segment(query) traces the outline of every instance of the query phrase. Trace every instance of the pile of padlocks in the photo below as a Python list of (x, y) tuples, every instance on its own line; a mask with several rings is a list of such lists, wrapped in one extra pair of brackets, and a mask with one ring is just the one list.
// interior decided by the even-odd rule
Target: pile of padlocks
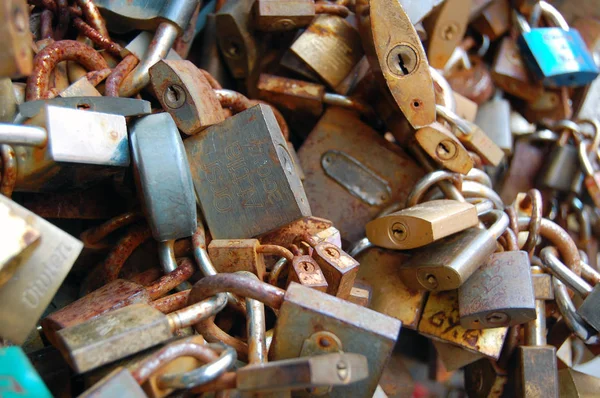
[[(473, 397), (591, 397), (600, 395), (600, 278), (598, 254), (600, 235), (600, 34), (599, 5), (593, 0), (554, 2), (569, 18), (547, 1), (510, 0), (2, 0), (0, 8), (0, 397), (259, 397), (321, 396), (342, 397), (435, 397), (445, 393)], [(410, 369), (431, 365), (428, 376), (409, 375)], [(576, 7), (590, 14), (577, 18)]]

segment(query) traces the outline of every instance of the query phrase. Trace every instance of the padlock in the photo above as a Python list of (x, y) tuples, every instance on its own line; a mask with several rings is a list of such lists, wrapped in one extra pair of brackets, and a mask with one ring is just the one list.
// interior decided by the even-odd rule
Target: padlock
[(29, 27), (29, 14), (26, 0), (9, 0), (1, 3), (0, 12), (0, 18), (5, 22), (1, 31), (4, 38), (7, 42), (3, 47), (2, 55), (0, 61), (0, 77), (18, 78), (30, 75), (33, 68), (33, 57), (31, 49), (31, 39)]
[(294, 42), (290, 47), (290, 51), (305, 62), (329, 87), (336, 89), (363, 57), (363, 53), (359, 33), (351, 24), (341, 17), (333, 15), (318, 15), (307, 28)]
[(65, 359), (77, 373), (83, 373), (166, 341), (172, 338), (176, 330), (190, 326), (219, 312), (227, 303), (226, 294), (215, 296), (201, 302), (193, 302), (191, 296), (188, 299), (188, 307), (166, 315), (149, 305), (137, 303), (107, 313), (79, 324), (62, 329), (57, 332), (57, 338), (58, 348)]
[(360, 306), (369, 308), (371, 303), (372, 291), (371, 287), (366, 285), (364, 282), (355, 282), (355, 285), (351, 288), (349, 297), (346, 300), (350, 302)]
[(427, 296), (427, 291), (411, 289), (405, 286), (395, 269), (408, 259), (408, 255), (402, 252), (373, 247), (366, 249), (363, 253), (353, 255), (360, 263), (359, 271), (356, 277), (356, 282), (365, 282), (372, 287), (372, 299), (368, 308), (378, 312), (395, 318), (402, 322), (404, 328), (416, 330), (421, 317), (422, 310)]
[(21, 218), (28, 220), (31, 227), (38, 231), (40, 235), (39, 243), (29, 255), (21, 259), (21, 263), (13, 275), (9, 283), (0, 286), (0, 298), (3, 304), (0, 308), (0, 336), (11, 341), (16, 344), (22, 344), (52, 300), (82, 249), (84, 245), (78, 240), (2, 195), (0, 195), (0, 204), (9, 207), (11, 211)]
[(39, 231), (35, 229), (27, 219), (17, 214), (6, 204), (0, 202), (0, 224), (4, 227), (0, 231), (2, 235), (0, 239), (3, 243), (0, 253), (0, 286), (6, 283), (12, 277), (15, 272), (26, 260), (37, 246), (40, 235)]
[(513, 140), (510, 124), (510, 112), (511, 110), (509, 101), (503, 98), (501, 93), (498, 89), (493, 98), (489, 101), (481, 105), (478, 109), (477, 115), (474, 123), (479, 126), (498, 147), (503, 150), (507, 156), (512, 154)]
[(556, 354), (556, 348), (546, 344), (546, 310), (544, 300), (536, 300), (536, 319), (531, 321), (525, 325), (525, 345), (518, 347), (515, 354), (517, 363), (515, 367), (515, 396), (520, 397), (558, 397), (558, 384)]
[(262, 281), (266, 270), (264, 255), (278, 255), (285, 258), (291, 262), (293, 258), (293, 254), (284, 247), (276, 245), (263, 245), (256, 239), (213, 239), (208, 246), (208, 253), (217, 272), (228, 272), (247, 271), (257, 276)]
[(572, 103), (570, 99), (568, 86), (556, 89), (544, 88), (542, 94), (532, 102), (527, 102), (521, 112), (529, 122), (535, 123), (541, 121), (549, 121), (549, 123), (566, 119), (571, 119), (573, 114)]
[(254, 5), (254, 19), (256, 30), (268, 32), (274, 31), (285, 31), (297, 29), (309, 25), (315, 16), (315, 0), (257, 0)]
[[(1, 142), (15, 144), (17, 163), (16, 190), (29, 191), (57, 190), (58, 188), (85, 186), (111, 175), (129, 164), (128, 138), (124, 116), (69, 109), (46, 104), (43, 111), (26, 126), (2, 125), (4, 131), (0, 138)], [(65, 119), (72, 122), (64, 123)]]
[(553, 252), (551, 248), (544, 248), (540, 254), (542, 260), (544, 265), (555, 277), (559, 279), (573, 290), (584, 299), (582, 303), (577, 310), (577, 314), (595, 330), (600, 332), (600, 317), (597, 310), (597, 304), (600, 297), (600, 284), (597, 284), (593, 287), (562, 263)]
[(421, 320), (418, 327), (419, 333), (427, 337), (453, 345), (474, 353), (483, 355), (492, 359), (499, 359), (503, 343), (509, 329), (504, 327), (489, 329), (475, 329), (473, 330), (465, 329), (460, 325), (458, 303), (458, 294), (455, 290), (430, 293), (426, 303), (423, 309)]
[(359, 26), (364, 49), (367, 56), (382, 89), (384, 98), (387, 105), (400, 110), (410, 125), (415, 129), (421, 128), (434, 122), (436, 117), (435, 106), (435, 96), (433, 82), (424, 49), (411, 21), (400, 3), (395, 1), (377, 0), (373, 1), (361, 0), (356, 2), (356, 14), (359, 20)]
[(503, 38), (497, 51), (491, 69), (491, 76), (494, 83), (497, 87), (505, 92), (530, 102), (534, 101), (543, 95), (544, 90), (541, 82), (535, 81), (531, 78), (520, 53), (515, 39), (511, 36)]
[(498, 190), (504, 203), (513, 203), (518, 192), (526, 192), (530, 189), (534, 188), (537, 175), (538, 175), (544, 161), (544, 150), (532, 142), (525, 139), (520, 139), (515, 142), (514, 153), (510, 165), (506, 173), (500, 189)]
[(359, 269), (359, 263), (352, 257), (338, 246), (334, 244), (326, 242), (317, 242), (313, 237), (301, 238), (310, 245), (313, 250), (312, 257), (318, 265), (322, 272), (328, 284), (326, 293), (346, 300), (349, 296)]
[(458, 116), (470, 122), (475, 122), (476, 116), (478, 109), (478, 105), (474, 102), (460, 94), (453, 91), (453, 95), (456, 105), (455, 111)]
[(421, 247), (443, 238), (479, 224), (476, 207), (469, 203), (452, 200), (435, 200), (418, 204), (378, 218), (366, 224), (366, 234), (369, 241), (375, 245), (390, 249), (411, 249)]
[[(412, 185), (422, 176), (420, 168), (399, 147), (393, 147), (370, 127), (360, 121), (355, 113), (335, 107), (328, 109), (298, 151), (300, 162), (306, 176), (304, 186), (314, 214), (331, 220), (340, 231), (343, 238), (353, 242), (363, 236), (363, 224), (369, 221), (388, 205), (395, 202), (404, 202)], [(398, 170), (403, 170), (399, 175)]]
[(508, 251), (492, 254), (469, 278), (458, 290), (460, 323), (464, 327), (470, 329), (478, 329), (511, 326), (524, 323), (535, 319), (535, 299), (528, 252), (523, 251)]
[(327, 93), (323, 85), (266, 74), (261, 74), (258, 81), (257, 86), (260, 98), (276, 105), (279, 105), (295, 112), (307, 113), (316, 116), (320, 116), (323, 112), (325, 104), (333, 105), (351, 109), (363, 114), (371, 114), (372, 112), (368, 105), (357, 99), (332, 93)]
[(457, 66), (448, 70), (447, 65), (444, 75), (454, 91), (459, 93), (478, 104), (481, 104), (488, 100), (493, 95), (494, 87), (489, 68), (478, 55), (469, 55), (465, 53), (462, 66)]
[(186, 29), (199, 2), (198, 0), (187, 1), (183, 0), (172, 1), (167, 3), (153, 2), (147, 7), (143, 7), (143, 11), (136, 5), (122, 2), (116, 3), (110, 1), (102, 0), (96, 3), (99, 8), (112, 12), (116, 20), (124, 21), (125, 23), (115, 25), (125, 26), (127, 30), (134, 28), (146, 30), (155, 30), (154, 36), (148, 48), (144, 57), (140, 58), (140, 62), (124, 79), (119, 88), (119, 96), (126, 97), (132, 96), (142, 90), (150, 82), (149, 70), (155, 63), (166, 57), (176, 39)]
[[(195, 284), (189, 298), (191, 303), (224, 291), (259, 300), (279, 312), (269, 353), (270, 360), (280, 360), (321, 353), (342, 351), (365, 355), (368, 362), (369, 378), (346, 387), (334, 387), (329, 396), (371, 396), (375, 390), (381, 374), (398, 336), (401, 324), (397, 320), (315, 290), (292, 282), (286, 291), (265, 283), (241, 275), (229, 274), (218, 274), (201, 279)], [(197, 331), (202, 331), (202, 325), (196, 325)], [(316, 321), (320, 327), (315, 330), (314, 326)]]
[(36, 100), (24, 102), (19, 105), (19, 114), (25, 118), (33, 118), (43, 111), (46, 105), (104, 113), (127, 117), (132, 116), (139, 116), (151, 114), (151, 106), (149, 101), (128, 98), (108, 97), (64, 97), (66, 98), (56, 97), (58, 98)]
[(466, 148), (471, 150), (480, 156), (485, 161), (493, 166), (498, 166), (504, 157), (504, 153), (486, 134), (477, 124), (469, 122), (460, 118), (453, 112), (447, 108), (436, 105), (437, 114), (453, 126), (454, 128), (453, 132), (457, 135), (457, 138), (464, 144)]
[(310, 207), (300, 180), (296, 173), (284, 138), (270, 107), (260, 104), (227, 119), (222, 123), (208, 128), (202, 134), (188, 138), (184, 144), (189, 160), (196, 193), (213, 238), (250, 238), (283, 226), (299, 218), (310, 215)]
[(494, 210), (489, 213), (494, 219), (494, 223), (488, 230), (476, 228), (469, 228), (452, 236), (442, 239), (431, 244), (415, 250), (411, 259), (399, 267), (398, 271), (403, 281), (409, 288), (439, 291), (457, 289), (481, 266), (496, 249), (496, 239), (506, 230), (509, 221), (507, 215), (498, 210)]
[(164, 276), (147, 286), (123, 279), (118, 279), (111, 282), (45, 317), (41, 323), (42, 328), (46, 337), (53, 345), (57, 345), (56, 333), (62, 329), (79, 324), (111, 311), (137, 303), (148, 303), (161, 297), (192, 276), (196, 267), (187, 259), (186, 262), (181, 264), (178, 269)]
[(0, 347), (0, 375), (2, 395), (8, 397), (29, 397), (52, 398), (53, 396), (21, 347), (15, 346)]
[(600, 387), (600, 378), (592, 376), (588, 374), (577, 371), (571, 368), (563, 369), (558, 371), (559, 396), (564, 397), (584, 398), (593, 396), (597, 394)]
[(568, 142), (570, 136), (569, 131), (564, 131), (548, 156), (547, 160), (541, 170), (542, 174), (538, 178), (538, 184), (543, 187), (563, 192), (568, 192), (577, 173), (580, 170), (578, 166), (579, 158), (578, 149), (573, 145)]
[(150, 79), (154, 93), (165, 110), (170, 113), (178, 127), (182, 132), (188, 135), (193, 135), (212, 125), (222, 122), (224, 118), (220, 103), (213, 89), (204, 75), (197, 67), (187, 60), (177, 61), (161, 60), (149, 69)]
[(427, 126), (418, 129), (414, 135), (415, 140), (424, 151), (434, 160), (445, 168), (454, 172), (465, 174), (469, 172), (473, 166), (473, 162), (466, 149), (463, 145), (450, 130), (440, 123), (435, 122)]
[(471, 8), (472, 0), (452, 0), (444, 2), (434, 10), (422, 21), (428, 36), (428, 41), (427, 54), (429, 63), (432, 67), (442, 69), (452, 54), (455, 48), (461, 41), (465, 33), (468, 23), (469, 14), (463, 11)]
[(507, 0), (494, 0), (483, 9), (481, 15), (472, 22), (472, 26), (480, 33), (487, 36), (492, 42), (505, 34), (509, 29), (511, 25), (511, 15), (510, 2)]
[(596, 207), (600, 207), (600, 172), (595, 171), (589, 158), (587, 143), (583, 141), (579, 143), (579, 151), (578, 149), (580, 165), (584, 172), (584, 183), (588, 193), (592, 199), (593, 203)]
[(313, 249), (309, 248), (309, 254), (302, 254), (296, 246), (294, 249), (294, 257), (289, 267), (288, 276), (286, 285), (289, 285), (293, 282), (309, 288), (326, 293), (328, 289), (328, 283), (322, 270), (317, 262), (311, 256)]
[(253, 71), (257, 63), (258, 51), (258, 44), (255, 40), (250, 27), (251, 21), (251, 10), (254, 2), (251, 0), (242, 0), (238, 1), (229, 1), (216, 13), (217, 41), (229, 70), (234, 78), (238, 79), (248, 77)]
[(521, 51), (523, 58), (529, 69), (544, 85), (549, 87), (566, 86), (583, 86), (593, 81), (600, 72), (578, 31), (570, 28), (558, 10), (545, 1), (540, 1), (536, 6), (552, 27), (542, 28), (531, 28), (523, 18), (517, 18), (518, 26), (521, 34), (516, 41)]

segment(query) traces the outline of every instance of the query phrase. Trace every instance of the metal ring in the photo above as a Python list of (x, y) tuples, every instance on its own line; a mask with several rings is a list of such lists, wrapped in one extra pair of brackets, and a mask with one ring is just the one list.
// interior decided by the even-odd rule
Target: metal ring
[(531, 216), (529, 225), (528, 230), (528, 236), (526, 241), (522, 249), (523, 250), (529, 253), (534, 249), (537, 243), (539, 235), (539, 231), (541, 223), (543, 217), (542, 212), (542, 200), (541, 193), (536, 189), (532, 189), (527, 192), (526, 197), (530, 200), (532, 208)]
[(553, 275), (556, 278), (567, 285), (579, 295), (582, 297), (586, 297), (591, 292), (592, 288), (588, 283), (574, 273), (556, 257), (554, 247), (545, 247), (540, 254), (540, 259), (542, 260), (543, 268)]
[(435, 184), (441, 181), (449, 180), (452, 181), (458, 190), (462, 192), (463, 184), (463, 177), (461, 174), (438, 170), (430, 173), (426, 175), (416, 183), (408, 197), (406, 207), (411, 207), (419, 203), (424, 194)]
[(225, 345), (216, 343), (206, 344), (216, 352), (220, 352), (219, 358), (213, 362), (207, 364), (188, 372), (182, 373), (165, 374), (158, 378), (157, 383), (160, 388), (164, 388), (187, 389), (202, 385), (214, 380), (226, 372), (235, 363), (237, 356), (234, 349)]

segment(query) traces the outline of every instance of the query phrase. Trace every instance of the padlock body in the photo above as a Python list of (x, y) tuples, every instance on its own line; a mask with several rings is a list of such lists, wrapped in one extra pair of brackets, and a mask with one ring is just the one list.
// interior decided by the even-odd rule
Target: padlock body
[(316, 245), (314, 249), (313, 257), (321, 269), (328, 284), (327, 293), (339, 297), (343, 299), (347, 299), (353, 286), (359, 267), (359, 263), (347, 253), (337, 246), (329, 243), (324, 242)]
[(567, 31), (554, 27), (547, 28), (537, 28), (522, 34), (517, 41), (528, 67), (532, 72), (545, 86), (552, 87), (569, 86), (573, 87), (586, 85), (595, 79), (599, 71), (581, 36), (577, 30), (573, 29)]
[(302, 217), (311, 215), (310, 208), (301, 182), (297, 174), (285, 140), (270, 107), (263, 105), (257, 105), (205, 130), (202, 134), (187, 139), (184, 144), (189, 160), (196, 193), (212, 236), (217, 239), (236, 238), (250, 238), (271, 231)]
[(557, 146), (553, 148), (550, 154), (547, 158), (548, 160), (545, 165), (541, 168), (542, 173), (539, 177), (539, 182), (543, 187), (553, 189), (562, 192), (568, 192), (579, 169), (579, 157), (577, 149), (571, 145)]
[(516, 351), (516, 356), (517, 360), (515, 384), (516, 396), (521, 398), (532, 397), (558, 397), (558, 386), (556, 352), (556, 348), (552, 346), (519, 346)]
[(528, 254), (523, 251), (511, 251), (492, 254), (485, 262), (459, 289), (459, 308), (461, 326), (470, 329), (488, 328), (521, 324), (535, 319), (535, 296), (533, 287)]
[(247, 271), (257, 275), (261, 281), (265, 273), (265, 267), (264, 256), (256, 251), (261, 243), (256, 239), (213, 239), (208, 246), (208, 254), (218, 272), (224, 272), (228, 273), (242, 271)]
[(323, 292), (327, 292), (328, 288), (328, 283), (320, 267), (314, 259), (307, 255), (303, 255), (301, 256), (295, 256), (289, 269), (287, 284), (294, 282), (306, 287)]
[(513, 143), (513, 138), (510, 123), (510, 104), (508, 100), (502, 99), (493, 99), (479, 106), (475, 122), (498, 147), (507, 155), (512, 153)]
[(579, 315), (591, 326), (598, 331), (600, 331), (600, 313), (598, 310), (600, 306), (600, 285), (596, 285), (592, 291), (586, 298), (582, 304), (578, 309)]
[(343, 351), (362, 354), (368, 358), (369, 378), (346, 386), (335, 387), (329, 394), (333, 397), (364, 397), (373, 395), (382, 372), (395, 344), (401, 325), (397, 320), (318, 291), (296, 284), (291, 284), (288, 288), (278, 318), (269, 355), (271, 360), (295, 358), (300, 355), (304, 342), (317, 331), (324, 331), (332, 333), (341, 341)]

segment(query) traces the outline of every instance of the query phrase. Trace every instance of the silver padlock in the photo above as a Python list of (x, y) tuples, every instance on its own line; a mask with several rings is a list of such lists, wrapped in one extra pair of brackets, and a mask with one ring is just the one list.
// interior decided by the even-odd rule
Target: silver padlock
[(475, 120), (475, 124), (481, 127), (495, 144), (503, 150), (506, 155), (511, 155), (513, 146), (513, 140), (510, 122), (511, 109), (509, 101), (503, 98), (500, 91), (496, 89), (496, 93), (491, 100), (479, 106)]

